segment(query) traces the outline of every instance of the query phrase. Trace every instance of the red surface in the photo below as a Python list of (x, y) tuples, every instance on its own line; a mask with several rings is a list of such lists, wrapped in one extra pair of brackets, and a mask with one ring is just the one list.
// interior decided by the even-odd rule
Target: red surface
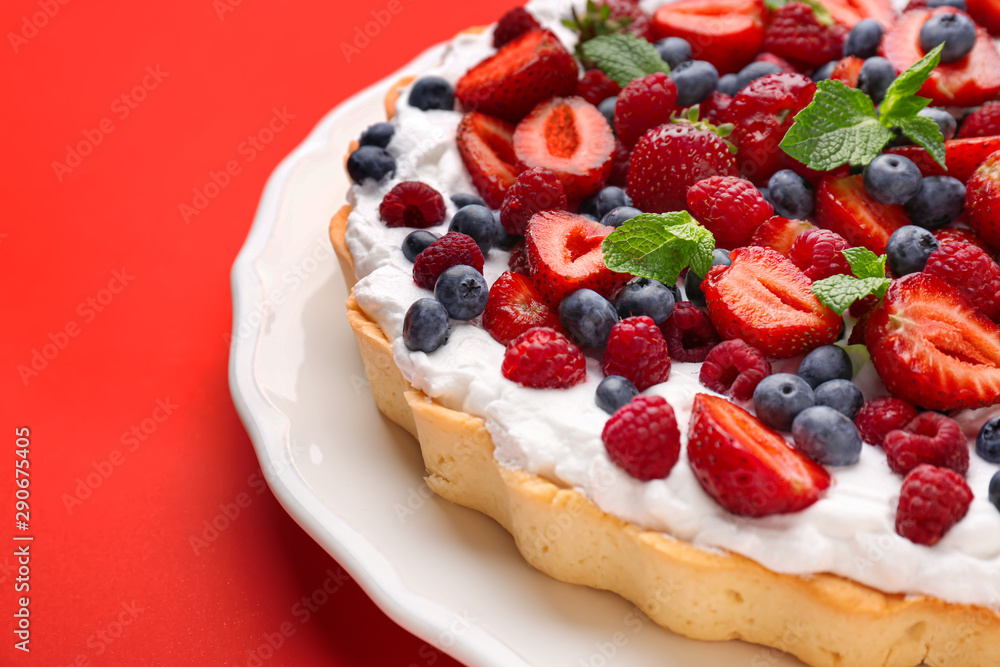
[[(250, 443), (230, 401), (226, 372), (231, 321), (229, 269), (249, 229), (266, 177), (330, 108), (461, 28), (495, 19), (513, 1), (453, 2), (442, 0), (369, 0), (299, 3), (186, 0), (171, 3), (8, 0), (1, 4), (0, 86), (5, 92), (2, 132), (3, 214), (0, 223), (0, 270), (3, 280), (0, 351), (3, 356), (0, 503), (0, 664), (78, 665), (448, 665), (454, 662), (392, 624), (351, 580), (327, 583), (338, 590), (312, 612), (299, 605), (340, 568), (289, 518), (263, 484)], [(30, 654), (14, 650), (16, 562), (12, 534), (32, 535), (30, 569)], [(30, 427), (30, 531), (14, 530), (15, 427)], [(185, 221), (181, 208), (232, 160), (238, 171), (199, 214)], [(391, 18), (349, 61), (344, 50), (373, 15)], [(246, 142), (269, 124), (276, 109), (291, 116), (269, 144), (251, 150)], [(204, 527), (222, 514), (240, 512), (213, 539)], [(66, 150), (89, 137), (97, 145), (77, 162)]]

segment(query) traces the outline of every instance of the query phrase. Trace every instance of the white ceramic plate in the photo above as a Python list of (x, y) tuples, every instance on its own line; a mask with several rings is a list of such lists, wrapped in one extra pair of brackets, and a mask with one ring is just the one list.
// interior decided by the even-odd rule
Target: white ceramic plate
[[(600, 667), (614, 663), (633, 666), (772, 667), (802, 664), (780, 652), (739, 642), (703, 643), (683, 638), (661, 629), (617, 595), (555, 581), (525, 564), (506, 531), (486, 516), (435, 497), (422, 480), (423, 466), (416, 441), (375, 409), (354, 338), (345, 319), (346, 286), (327, 236), (328, 220), (344, 202), (349, 183), (343, 169), (343, 157), (349, 142), (371, 123), (384, 119), (383, 98), (389, 84), (405, 74), (418, 72), (437, 62), (444, 47), (431, 48), (405, 68), (350, 99), (326, 116), (308, 137), (274, 172), (266, 187), (250, 234), (232, 269), (234, 320), (229, 373), (232, 396), (274, 494), (297, 522), (341, 564), (392, 619), (433, 646), (472, 666), (545, 666)], [(427, 654), (413, 657), (418, 664), (429, 664)]]

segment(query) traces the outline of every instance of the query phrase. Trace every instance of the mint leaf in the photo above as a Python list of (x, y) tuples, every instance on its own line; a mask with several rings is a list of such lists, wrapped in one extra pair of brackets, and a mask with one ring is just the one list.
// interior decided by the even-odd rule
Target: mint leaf
[(883, 296), (892, 279), (874, 277), (862, 279), (840, 274), (814, 282), (811, 289), (821, 302), (839, 315), (843, 314), (854, 302), (869, 295), (874, 294), (879, 297)]
[(937, 123), (932, 118), (921, 116), (915, 116), (911, 118), (905, 118), (898, 121), (898, 125), (904, 134), (927, 151), (941, 167), (947, 171), (946, 158), (946, 151), (943, 136)]
[(658, 72), (669, 73), (669, 67), (650, 42), (630, 34), (610, 34), (595, 37), (583, 43), (580, 47), (584, 59), (592, 61), (623, 89), (634, 79)]
[(886, 255), (877, 256), (871, 251), (863, 247), (852, 247), (842, 251), (842, 253), (847, 260), (855, 277), (859, 279), (874, 278), (885, 278)]
[(794, 1), (798, 1), (803, 2), (811, 7), (819, 23), (826, 26), (831, 26), (835, 22), (833, 16), (826, 7), (816, 0), (765, 0), (765, 4), (770, 10), (775, 11), (788, 4)]
[(851, 88), (838, 81), (825, 80), (818, 83), (816, 92), (812, 102), (795, 116), (794, 122), (779, 145), (787, 154), (816, 170), (829, 170), (845, 164), (866, 164), (879, 155), (882, 149), (893, 137), (893, 133), (879, 122), (871, 99), (860, 90)]
[(704, 276), (711, 267), (715, 242), (712, 234), (685, 211), (660, 214), (641, 214), (626, 222), (607, 237), (602, 244), (605, 265), (610, 269), (656, 280), (668, 285), (675, 284), (682, 270), (688, 266), (699, 275)]
[[(916, 95), (940, 61), (940, 54), (943, 48), (942, 44), (930, 51), (920, 60), (899, 75), (888, 88), (880, 109), (880, 120), (888, 127), (898, 124), (896, 119), (912, 116), (918, 111), (930, 104), (930, 99), (916, 97)], [(917, 108), (912, 107), (918, 104)]]

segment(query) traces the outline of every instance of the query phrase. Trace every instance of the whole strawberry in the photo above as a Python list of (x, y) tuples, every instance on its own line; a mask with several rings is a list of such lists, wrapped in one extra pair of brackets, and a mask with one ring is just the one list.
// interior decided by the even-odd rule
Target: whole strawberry
[(667, 401), (659, 396), (639, 395), (616, 411), (607, 422), (601, 435), (610, 459), (634, 478), (644, 481), (666, 477), (680, 458), (680, 435), (673, 409)]
[(749, 244), (757, 228), (774, 215), (773, 206), (766, 201), (761, 193), (747, 180), (731, 176), (713, 176), (695, 183), (688, 190), (686, 196), (688, 210), (699, 222), (713, 233), (718, 248), (734, 249)]
[(1000, 136), (1000, 101), (991, 101), (983, 105), (971, 113), (963, 122), (956, 136), (960, 138)]
[(957, 523), (966, 515), (974, 495), (963, 478), (954, 471), (924, 464), (916, 467), (909, 473), (903, 483), (896, 515), (896, 530), (898, 534), (917, 544), (933, 546)]
[(791, 2), (781, 7), (773, 14), (770, 24), (765, 32), (764, 48), (777, 55), (818, 66), (839, 58), (843, 55), (843, 47), (848, 31), (846, 27), (838, 23), (824, 24), (817, 17), (811, 6), (803, 2)]
[(989, 156), (967, 181), (966, 188), (966, 201), (965, 212), (968, 225), (995, 250), (1000, 250), (1000, 150)]
[(736, 160), (728, 143), (714, 130), (688, 123), (673, 123), (652, 129), (641, 137), (632, 152), (627, 181), (627, 188), (636, 208), (646, 212), (665, 212), (683, 210), (686, 205), (687, 188), (699, 181), (715, 175), (738, 176)]
[(653, 320), (647, 316), (636, 316), (626, 318), (614, 324), (608, 340), (603, 363), (604, 375), (617, 375), (627, 378), (641, 391), (660, 383), (667, 381), (670, 373), (671, 363), (668, 345), (662, 333)]
[(583, 382), (586, 378), (586, 362), (581, 350), (562, 334), (550, 328), (542, 327), (535, 327), (524, 332), (512, 340), (507, 346), (502, 364), (501, 371), (505, 378), (530, 388), (540, 389), (547, 388), (567, 388)]
[(647, 130), (669, 122), (673, 113), (676, 109), (677, 95), (677, 87), (673, 80), (666, 73), (655, 73), (632, 80), (619, 95), (615, 105), (614, 122), (616, 135), (621, 142), (628, 147), (632, 147)]

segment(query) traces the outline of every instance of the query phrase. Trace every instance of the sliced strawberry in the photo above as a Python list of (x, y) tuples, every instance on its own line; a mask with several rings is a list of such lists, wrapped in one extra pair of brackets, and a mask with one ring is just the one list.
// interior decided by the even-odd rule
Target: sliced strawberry
[(817, 227), (806, 221), (791, 219), (775, 215), (761, 225), (754, 233), (750, 245), (772, 249), (787, 257), (796, 238), (803, 233)]
[[(1000, 55), (986, 31), (979, 28), (976, 42), (968, 56), (953, 63), (943, 63), (936, 67), (920, 90), (919, 95), (930, 98), (936, 106), (977, 106), (995, 97), (1000, 90)], [(955, 7), (943, 6), (932, 10), (922, 9), (912, 10), (904, 14), (894, 28), (885, 35), (880, 49), (897, 71), (904, 71), (925, 55), (918, 44), (921, 29), (928, 19), (937, 14), (960, 12)]]
[(920, 146), (907, 146), (891, 148), (889, 151), (905, 156), (915, 162), (924, 176), (946, 175), (954, 177), (963, 182), (967, 181), (969, 177), (985, 160), (992, 153), (1000, 150), (1000, 136), (974, 138), (952, 139), (945, 142), (947, 172)]
[(829, 473), (819, 465), (787, 444), (781, 435), (761, 422), (747, 411), (725, 399), (705, 394), (696, 394), (689, 427), (687, 452), (690, 465), (703, 489), (725, 509), (735, 514), (755, 517), (801, 511), (816, 502), (831, 483)]
[(884, 385), (892, 394), (925, 408), (936, 410), (984, 407), (1000, 402), (1000, 328), (981, 313), (955, 288), (930, 274), (918, 273), (905, 276), (891, 284), (882, 302), (870, 314), (865, 333), (865, 340), (875, 368)]
[(897, 18), (897, 13), (891, 0), (823, 0), (822, 4), (831, 14), (834, 19), (850, 28), (864, 18), (874, 18), (884, 29), (893, 25)]
[(977, 24), (981, 25), (994, 36), (1000, 35), (1000, 3), (995, 0), (967, 0), (968, 11)]
[(465, 115), (458, 126), (456, 139), (459, 152), (475, 186), (479, 193), (491, 208), (499, 208), (507, 190), (516, 180), (518, 172), (516, 156), (513, 147), (513, 138), (514, 126), (506, 121), (480, 113), (472, 112)]
[(685, 38), (692, 47), (693, 58), (707, 61), (713, 64), (721, 74), (737, 71), (752, 61), (761, 50), (764, 37), (764, 6), (760, 0), (681, 0), (665, 4), (656, 11), (653, 21), (653, 28), (658, 38), (674, 36)]
[(831, 80), (839, 81), (852, 88), (857, 88), (861, 69), (865, 60), (855, 56), (848, 56), (839, 60), (830, 77)]
[(525, 237), (532, 280), (545, 301), (556, 306), (568, 292), (583, 288), (588, 288), (608, 297), (629, 278), (628, 274), (615, 273), (604, 265), (601, 243), (615, 228), (602, 225), (585, 217), (561, 211), (552, 211), (537, 213), (529, 223)]
[(506, 271), (496, 280), (490, 289), (489, 298), (482, 319), (483, 328), (496, 340), (504, 345), (529, 329), (535, 327), (547, 327), (563, 332), (557, 314), (543, 301), (538, 291), (527, 277), (511, 271)]
[(790, 261), (775, 251), (767, 248), (745, 247), (731, 252), (732, 266), (716, 266), (709, 271), (702, 285), (712, 323), (725, 339), (739, 338), (770, 356), (780, 358), (793, 356), (835, 341), (842, 328), (842, 318), (821, 303), (811, 291), (812, 282)]
[(987, 158), (968, 180), (966, 193), (965, 212), (969, 226), (995, 251), (1000, 250), (1000, 150)]
[(556, 97), (540, 104), (518, 124), (513, 137), (513, 145), (520, 169), (539, 167), (552, 171), (562, 183), (567, 197), (572, 201), (578, 201), (598, 191), (606, 183), (612, 167), (612, 158), (615, 148), (615, 138), (605, 117), (597, 108), (580, 97)]
[(834, 231), (846, 239), (853, 246), (863, 246), (878, 254), (884, 253), (890, 235), (900, 227), (910, 224), (910, 220), (902, 206), (881, 204), (873, 200), (864, 189), (862, 175), (842, 177), (829, 176), (822, 179), (817, 192), (815, 216), (818, 226)]
[(466, 110), (483, 112), (513, 122), (518, 121), (540, 102), (554, 95), (571, 95), (576, 88), (578, 76), (577, 62), (552, 32), (540, 30), (532, 30), (506, 44), (495, 54), (470, 69), (456, 84), (456, 96)]

